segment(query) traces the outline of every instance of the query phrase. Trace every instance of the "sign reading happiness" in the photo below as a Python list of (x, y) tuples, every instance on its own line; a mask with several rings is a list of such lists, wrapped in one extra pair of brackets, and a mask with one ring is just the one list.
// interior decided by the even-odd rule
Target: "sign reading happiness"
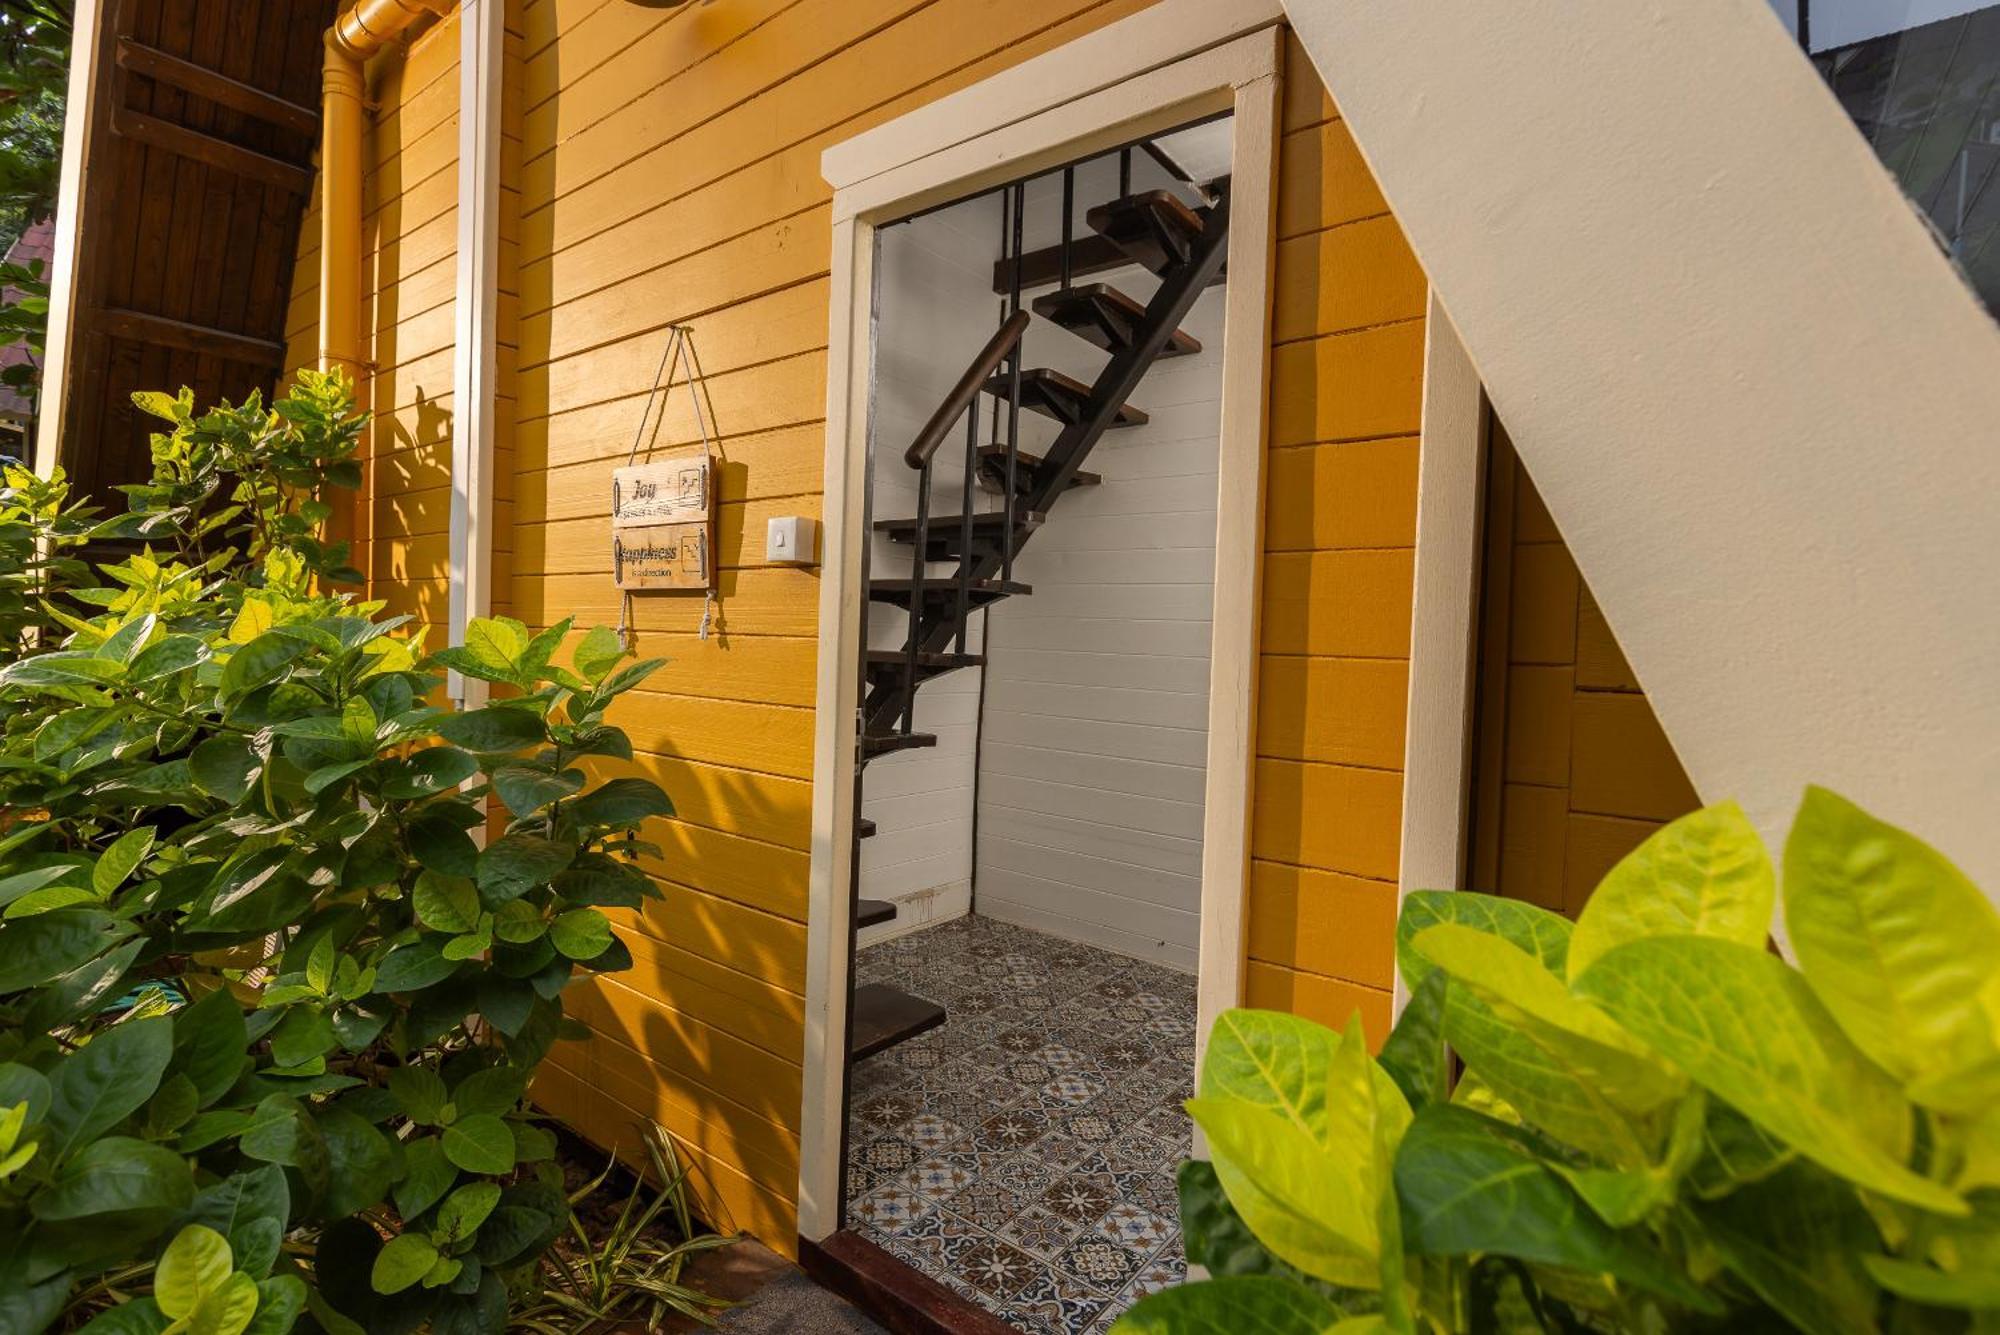
[(615, 585), (622, 590), (707, 590), (714, 586), (715, 563), (713, 550), (715, 489), (714, 469), (706, 445), (698, 444), (661, 450), (650, 462), (615, 468), (612, 479), (612, 551)]

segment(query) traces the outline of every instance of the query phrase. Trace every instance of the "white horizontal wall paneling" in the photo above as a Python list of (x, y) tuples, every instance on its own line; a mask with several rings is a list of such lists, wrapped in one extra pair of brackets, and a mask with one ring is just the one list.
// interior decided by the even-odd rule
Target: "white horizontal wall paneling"
[[(1131, 399), (1151, 420), (1106, 434), (1083, 466), (1104, 482), (1063, 495), (1017, 562), (1015, 573), (1034, 593), (997, 604), (990, 617), (978, 790), (976, 912), (1193, 971), (1197, 952), (1210, 641), (1215, 549), (1223, 290), (1217, 286), (1203, 296), (1183, 326), (1204, 344), (1200, 354), (1158, 361)], [(1094, 379), (1107, 354), (1039, 319), (1027, 335), (1025, 366), (1048, 366), (1087, 383)], [(1030, 186), (1028, 247), (1052, 244), (1058, 235), (1060, 181), (1049, 177)], [(1074, 234), (1087, 235), (1083, 214), (1116, 193), (1116, 162), (1104, 160), (1078, 171)], [(1144, 302), (1158, 281), (1134, 266), (1080, 280), (1109, 282)], [(1040, 452), (1057, 434), (1053, 422), (1024, 416), (1023, 448)], [(1165, 183), (1156, 165), (1140, 154), (1135, 161), (1135, 189)]]

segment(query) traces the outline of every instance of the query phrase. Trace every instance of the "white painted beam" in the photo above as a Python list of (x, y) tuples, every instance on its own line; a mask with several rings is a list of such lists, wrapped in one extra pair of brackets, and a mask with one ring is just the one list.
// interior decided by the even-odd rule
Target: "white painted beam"
[(1775, 843), (1808, 780), (1828, 784), (1936, 843), (1994, 892), (2000, 885), (2000, 336), (1763, 0), (1630, 0), (1626, 2), (1286, 0), (1286, 8), (1450, 314), (1518, 450), (1704, 799), (1738, 796)]

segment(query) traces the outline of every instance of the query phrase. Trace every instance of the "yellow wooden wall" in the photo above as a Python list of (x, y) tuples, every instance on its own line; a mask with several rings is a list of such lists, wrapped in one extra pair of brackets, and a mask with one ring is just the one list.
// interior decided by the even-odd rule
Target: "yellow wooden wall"
[[(665, 852), (651, 867), (666, 898), (617, 923), (637, 968), (569, 994), (597, 1037), (559, 1048), (536, 1097), (598, 1142), (631, 1147), (639, 1120), (657, 1119), (700, 1156), (699, 1202), (714, 1222), (793, 1246), (798, 1160), (818, 573), (760, 565), (765, 518), (821, 511), (831, 198), (817, 168), (823, 148), (1144, 7), (1145, 0), (747, 0), (664, 11), (607, 0), (524, 0), (509, 84), (520, 128), (503, 226), (513, 293), (503, 359), (514, 401), (503, 530), (508, 605), (528, 624), (617, 622), (607, 558), (608, 472), (627, 452), (671, 322), (693, 324), (721, 437), (720, 591), (714, 635), (699, 640), (700, 599), (654, 596), (636, 604), (637, 649), (669, 665), (615, 715), (679, 812), (647, 830)], [(1271, 477), (1249, 998), (1338, 1022), (1359, 1005), (1377, 1033), (1387, 1021), (1425, 285), (1316, 78), (1294, 44), (1287, 59), (1272, 405)], [(403, 68), (384, 70), (370, 218), (379, 284), (375, 592), (435, 623), (443, 620), (444, 468), (448, 461), (456, 39), (448, 26), (419, 39)], [(302, 251), (292, 328), (309, 351), (317, 256), (310, 238)], [(658, 440), (684, 443), (697, 435), (685, 397), (674, 398)]]
[(1336, 111), (1295, 40), (1288, 43), (1279, 182), (1260, 673), (1246, 991), (1251, 1005), (1288, 1009), (1339, 1026), (1357, 1009), (1378, 1042), (1389, 1024), (1409, 648), (1426, 282)]
[(1522, 899), (1574, 917), (1607, 870), (1661, 824), (1699, 806), (1697, 795), (1528, 475), (1496, 421), (1491, 441), (1479, 706), (1475, 735), (1473, 834), (1468, 888)]

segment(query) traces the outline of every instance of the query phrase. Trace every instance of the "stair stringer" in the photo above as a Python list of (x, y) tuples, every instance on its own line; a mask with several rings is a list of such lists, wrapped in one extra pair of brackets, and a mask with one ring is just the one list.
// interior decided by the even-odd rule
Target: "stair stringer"
[(1703, 799), (1738, 798), (1777, 849), (1806, 782), (1825, 783), (1935, 843), (1993, 893), (2000, 893), (2000, 670), (2000, 334), (1776, 19), (1759, 0), (1680, 0), (1675, 5), (1493, 6), (1458, 0), (1411, 8), (1337, 0), (1286, 0), (1286, 9), (1449, 313), (1519, 451)]

